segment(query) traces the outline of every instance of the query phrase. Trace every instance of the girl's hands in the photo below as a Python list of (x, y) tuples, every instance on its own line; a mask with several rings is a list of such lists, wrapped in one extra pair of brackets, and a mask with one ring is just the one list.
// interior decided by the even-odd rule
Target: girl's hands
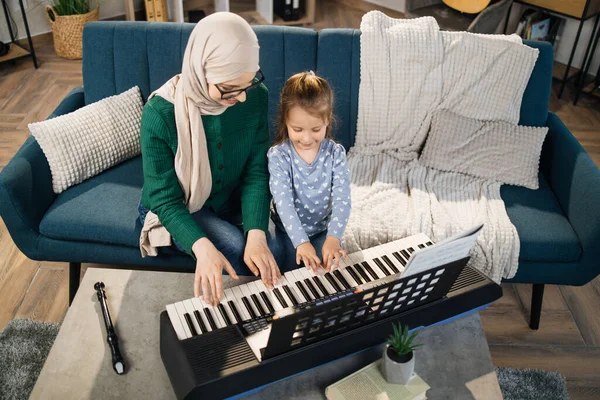
[(203, 302), (217, 306), (223, 293), (222, 278), (222, 270), (225, 269), (234, 280), (239, 278), (227, 259), (216, 248), (210, 240), (206, 238), (201, 238), (194, 243), (192, 250), (196, 258), (196, 265), (194, 285), (194, 293), (195, 297), (200, 297), (202, 287)]
[(341, 257), (345, 260), (347, 255), (346, 251), (341, 248), (340, 240), (336, 237), (328, 235), (323, 245), (322, 249), (323, 263), (324, 269), (328, 272), (335, 268), (339, 267), (340, 259)]
[(253, 229), (248, 231), (246, 245), (244, 255), (244, 261), (254, 275), (257, 276), (260, 274), (262, 281), (268, 288), (272, 288), (281, 278), (281, 274), (273, 255), (268, 246), (265, 232), (258, 229)]
[(318, 268), (321, 264), (321, 261), (317, 255), (316, 251), (310, 242), (306, 242), (296, 247), (296, 263), (299, 265), (303, 261), (305, 267), (313, 270), (316, 275)]

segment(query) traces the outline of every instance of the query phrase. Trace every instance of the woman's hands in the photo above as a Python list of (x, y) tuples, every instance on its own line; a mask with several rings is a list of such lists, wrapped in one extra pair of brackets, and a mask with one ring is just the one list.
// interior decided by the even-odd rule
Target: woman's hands
[(192, 250), (196, 258), (196, 265), (194, 285), (194, 296), (199, 298), (201, 293), (200, 289), (202, 288), (203, 299), (205, 303), (215, 306), (219, 304), (219, 300), (223, 294), (222, 277), (222, 270), (225, 269), (234, 280), (239, 278), (227, 259), (216, 248), (210, 240), (206, 238), (201, 238), (194, 243)]
[(252, 229), (248, 231), (246, 245), (244, 253), (244, 261), (254, 275), (257, 276), (260, 274), (262, 282), (269, 288), (276, 284), (281, 277), (280, 272), (272, 253), (267, 244), (266, 235), (264, 231), (257, 229)]
[(296, 262), (298, 265), (302, 261), (305, 267), (312, 269), (316, 275), (318, 268), (321, 264), (321, 261), (317, 255), (315, 249), (310, 242), (306, 242), (296, 247)]
[(337, 237), (328, 235), (324, 243), (322, 248), (323, 264), (325, 270), (329, 272), (333, 268), (339, 267), (340, 259), (341, 257), (345, 260), (347, 255), (346, 251), (342, 249), (340, 241)]

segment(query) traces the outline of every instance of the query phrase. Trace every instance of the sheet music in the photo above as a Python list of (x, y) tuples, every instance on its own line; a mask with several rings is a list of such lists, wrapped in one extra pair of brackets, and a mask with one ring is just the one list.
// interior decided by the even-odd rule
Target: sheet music
[(404, 277), (416, 274), (427, 270), (433, 268), (459, 260), (468, 256), (471, 249), (475, 243), (478, 235), (484, 225), (481, 224), (444, 240), (434, 245), (424, 249), (416, 251), (412, 254), (402, 275)]

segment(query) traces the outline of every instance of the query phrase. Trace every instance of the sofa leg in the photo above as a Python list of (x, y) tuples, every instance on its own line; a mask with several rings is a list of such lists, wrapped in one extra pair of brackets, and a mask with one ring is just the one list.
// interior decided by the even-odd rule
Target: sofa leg
[(69, 265), (69, 306), (71, 305), (77, 291), (79, 287), (80, 281), (81, 263), (70, 262)]
[(533, 284), (532, 297), (531, 304), (530, 325), (531, 330), (538, 330), (540, 321), (543, 300), (544, 288), (544, 284)]

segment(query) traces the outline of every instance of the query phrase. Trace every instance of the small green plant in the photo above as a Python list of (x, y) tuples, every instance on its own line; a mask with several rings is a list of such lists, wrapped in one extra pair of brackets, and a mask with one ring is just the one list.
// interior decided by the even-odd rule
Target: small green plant
[(412, 344), (413, 340), (417, 337), (417, 332), (408, 333), (408, 326), (399, 324), (397, 325), (393, 325), (393, 334), (390, 335), (388, 339), (388, 343), (393, 350), (399, 355), (404, 355), (410, 353), (423, 344)]
[(53, 0), (53, 6), (57, 14), (61, 16), (70, 15), (85, 14), (90, 12), (90, 6), (88, 0)]

